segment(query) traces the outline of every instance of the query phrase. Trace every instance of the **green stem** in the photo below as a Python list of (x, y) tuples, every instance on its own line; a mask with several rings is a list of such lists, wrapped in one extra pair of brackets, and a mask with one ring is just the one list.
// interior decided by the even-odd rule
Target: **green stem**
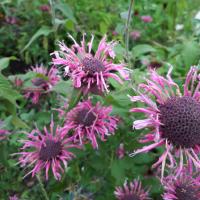
[(49, 3), (51, 8), (52, 22), (53, 27), (55, 32), (56, 32), (56, 25), (55, 20), (56, 16), (55, 18), (55, 12), (53, 0), (49, 0)]
[(135, 0), (131, 0), (130, 3), (128, 11), (128, 17), (126, 22), (125, 31), (125, 42), (126, 56), (128, 62), (129, 64), (129, 28), (131, 16), (131, 12), (134, 1)]
[(37, 175), (36, 176), (38, 181), (42, 192), (45, 198), (45, 200), (50, 200), (46, 191), (42, 182), (39, 174)]
[(68, 112), (70, 110), (77, 105), (77, 104), (81, 98), (82, 96), (82, 92), (80, 89), (79, 91), (76, 98), (74, 100), (73, 98), (72, 100), (73, 96), (71, 97), (71, 101), (69, 105)]

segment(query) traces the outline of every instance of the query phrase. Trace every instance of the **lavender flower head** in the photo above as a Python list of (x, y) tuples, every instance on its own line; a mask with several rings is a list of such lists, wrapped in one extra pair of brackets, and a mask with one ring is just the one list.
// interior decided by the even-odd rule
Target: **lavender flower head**
[(32, 87), (25, 88), (25, 96), (27, 99), (30, 98), (32, 99), (32, 103), (35, 104), (37, 104), (42, 94), (46, 94), (50, 92), (53, 86), (54, 86), (59, 82), (60, 78), (59, 74), (58, 76), (58, 71), (55, 67), (51, 67), (49, 71), (44, 67), (42, 65), (40, 66), (32, 67), (32, 71), (36, 73), (37, 74), (37, 78), (34, 78), (32, 81)]
[(149, 23), (153, 21), (152, 17), (148, 15), (146, 16), (141, 16), (141, 20), (146, 23)]
[[(82, 90), (85, 94), (89, 92), (97, 93), (102, 92), (108, 92), (108, 79), (111, 78), (115, 79), (118, 82), (122, 84), (123, 82), (121, 78), (128, 79), (129, 76), (127, 68), (125, 68), (125, 64), (122, 63), (114, 64), (115, 53), (113, 49), (117, 43), (112, 41), (110, 42), (106, 42), (106, 36), (103, 37), (98, 46), (97, 52), (93, 53), (92, 49), (94, 36), (92, 36), (91, 41), (86, 44), (85, 38), (85, 34), (83, 34), (83, 38), (80, 45), (76, 42), (74, 38), (70, 35), (69, 36), (73, 41), (74, 43), (71, 48), (68, 47), (62, 42), (59, 43), (60, 51), (56, 51), (51, 55), (54, 55), (53, 61), (54, 65), (60, 65), (64, 67), (65, 71), (65, 75), (70, 76), (73, 82), (74, 87)], [(115, 73), (119, 73), (119, 75)]]
[(200, 199), (200, 178), (195, 175), (197, 174), (193, 172), (188, 170), (189, 169), (184, 168), (181, 173), (180, 176), (177, 177), (173, 175), (173, 173), (168, 176), (164, 178), (162, 182), (164, 186), (164, 191), (165, 191), (163, 195), (163, 200), (195, 200)]
[(46, 179), (48, 179), (48, 174), (50, 169), (52, 169), (53, 174), (56, 180), (61, 180), (61, 173), (64, 173), (63, 165), (66, 169), (68, 161), (72, 160), (75, 156), (70, 150), (72, 148), (80, 148), (80, 146), (72, 143), (71, 139), (67, 135), (67, 130), (62, 128), (58, 126), (54, 128), (54, 123), (52, 119), (50, 126), (50, 131), (45, 126), (43, 131), (38, 130), (38, 127), (27, 134), (27, 140), (22, 140), (23, 146), (21, 149), (21, 152), (15, 154), (20, 154), (21, 156), (19, 160), (22, 166), (28, 165), (31, 166), (33, 165), (33, 168), (26, 176), (31, 173), (33, 177), (43, 169), (45, 170)]
[(147, 118), (134, 121), (133, 128), (136, 129), (151, 128), (149, 132), (139, 141), (142, 143), (152, 143), (136, 151), (131, 155), (133, 156), (139, 153), (145, 153), (157, 147), (165, 146), (165, 150), (158, 160), (153, 166), (153, 168), (162, 164), (162, 177), (163, 175), (166, 164), (170, 168), (174, 168), (176, 161), (176, 157), (178, 160), (178, 168), (177, 173), (179, 174), (183, 167), (184, 163), (189, 164), (193, 164), (196, 168), (200, 169), (200, 162), (199, 158), (200, 152), (200, 90), (199, 92), (200, 85), (199, 76), (197, 67), (191, 67), (191, 68), (187, 75), (183, 89), (183, 93), (182, 95), (178, 85), (172, 80), (171, 76), (172, 66), (167, 74), (167, 78), (161, 76), (154, 70), (150, 69), (150, 79), (146, 79), (146, 83), (141, 83), (139, 86), (139, 95), (131, 97), (131, 101), (135, 102), (139, 101), (146, 105), (146, 107), (136, 107), (130, 110), (133, 112), (143, 113)]
[(129, 183), (125, 182), (123, 187), (116, 187), (116, 189), (114, 193), (117, 199), (120, 200), (150, 200), (150, 198), (148, 194), (148, 191), (145, 191), (142, 187), (142, 185), (140, 181), (138, 180), (134, 180), (134, 181)]
[(71, 129), (73, 130), (73, 134), (74, 142), (75, 142), (79, 141), (81, 145), (82, 144), (88, 141), (92, 143), (93, 148), (98, 148), (97, 137), (98, 137), (103, 141), (105, 141), (107, 137), (114, 133), (115, 129), (116, 131), (118, 119), (114, 116), (110, 116), (111, 110), (112, 112), (112, 107), (104, 107), (99, 104), (101, 103), (97, 103), (94, 107), (89, 99), (88, 101), (81, 102), (67, 114), (67, 115), (64, 127), (67, 129)]
[(130, 37), (134, 40), (138, 40), (141, 36), (141, 32), (137, 30), (135, 30), (130, 33)]
[(17, 196), (15, 194), (14, 196), (10, 196), (9, 199), (10, 200), (19, 200)]

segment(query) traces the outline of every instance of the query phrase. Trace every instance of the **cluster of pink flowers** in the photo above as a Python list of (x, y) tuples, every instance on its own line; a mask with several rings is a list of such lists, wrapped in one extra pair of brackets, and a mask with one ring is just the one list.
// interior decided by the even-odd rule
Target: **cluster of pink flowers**
[[(140, 39), (142, 34), (142, 30), (132, 30), (130, 33), (130, 39), (134, 40), (135, 41), (139, 40)], [(139, 20), (140, 18), (140, 22), (141, 21), (145, 23), (150, 23), (154, 20), (153, 19), (152, 17), (148, 15), (143, 15), (145, 16), (140, 16)], [(137, 12), (133, 14), (135, 14), (135, 16), (138, 16)]]
[[(102, 106), (100, 102), (98, 102), (94, 105), (90, 96), (83, 96), (79, 103), (71, 108), (68, 101), (65, 101), (63, 107), (53, 109), (58, 111), (60, 119), (64, 119), (62, 126), (55, 126), (52, 118), (49, 129), (45, 127), (42, 131), (36, 128), (29, 133), (26, 133), (26, 140), (21, 140), (23, 146), (18, 154), (20, 155), (19, 163), (23, 166), (32, 166), (32, 170), (25, 175), (32, 174), (33, 177), (42, 170), (44, 170), (46, 179), (48, 180), (50, 168), (56, 180), (61, 180), (62, 176), (69, 161), (75, 158), (75, 154), (70, 149), (81, 149), (86, 143), (90, 143), (95, 150), (99, 147), (97, 140), (106, 141), (109, 136), (114, 134), (119, 120), (116, 116), (111, 116), (112, 108), (111, 106)], [(95, 54), (92, 53), (92, 49), (93, 37), (86, 47), (84, 34), (80, 47), (76, 42), (71, 36), (70, 36), (74, 41), (74, 45), (70, 48), (66, 47), (63, 42), (59, 44), (61, 51), (54, 53), (53, 63), (55, 67), (52, 67), (48, 72), (46, 68), (39, 66), (31, 69), (37, 76), (32, 81), (33, 86), (25, 89), (25, 98), (31, 98), (33, 103), (37, 103), (42, 95), (48, 93), (54, 85), (56, 85), (59, 80), (57, 65), (63, 65), (65, 69), (65, 75), (68, 75), (72, 79), (74, 88), (79, 90), (85, 94), (93, 91), (92, 88), (102, 92), (108, 92), (108, 78), (113, 78), (123, 84), (121, 78), (128, 79), (128, 71), (123, 63), (115, 64), (113, 62), (115, 54), (113, 49), (116, 43), (112, 42), (107, 43), (105, 36), (101, 41)], [(18, 80), (15, 80), (16, 83), (22, 83)]]
[[(33, 87), (26, 88), (25, 93), (25, 98), (31, 98), (33, 103), (37, 103), (42, 94), (48, 93), (52, 87), (56, 85), (60, 79), (58, 72), (57, 66), (63, 67), (65, 71), (65, 75), (72, 80), (74, 89), (79, 89), (82, 95), (79, 101), (72, 107), (69, 106), (70, 102), (66, 101), (62, 107), (56, 109), (59, 114), (59, 118), (63, 118), (63, 124), (55, 126), (52, 118), (49, 129), (45, 127), (42, 131), (37, 128), (26, 134), (27, 139), (20, 141), (24, 144), (21, 149), (19, 163), (23, 166), (33, 166), (31, 171), (27, 173), (33, 176), (44, 169), (46, 179), (48, 179), (50, 168), (56, 180), (61, 180), (69, 161), (75, 158), (75, 154), (70, 149), (81, 149), (85, 144), (90, 143), (94, 149), (99, 149), (99, 144), (98, 140), (106, 141), (109, 136), (115, 134), (119, 119), (115, 116), (111, 116), (112, 106), (105, 107), (99, 102), (93, 105), (91, 93), (100, 94), (109, 92), (109, 78), (114, 79), (120, 83), (129, 79), (129, 73), (124, 63), (114, 64), (115, 53), (113, 49), (117, 42), (106, 42), (106, 36), (101, 40), (95, 53), (92, 50), (92, 46), (94, 37), (86, 44), (84, 33), (80, 46), (71, 35), (70, 37), (74, 43), (71, 48), (67, 47), (63, 42), (59, 43), (60, 50), (53, 53), (52, 58), (54, 66), (49, 71), (41, 65), (31, 69), (38, 75), (32, 81)], [(171, 77), (172, 68), (171, 66), (166, 77), (159, 75), (154, 68), (148, 67), (150, 78), (146, 79), (146, 83), (141, 83), (135, 91), (138, 95), (129, 97), (135, 104), (140, 101), (140, 105), (144, 104), (145, 106), (131, 108), (131, 112), (144, 114), (145, 118), (133, 121), (133, 129), (139, 129), (150, 128), (149, 132), (140, 138), (139, 142), (144, 143), (148, 143), (148, 145), (132, 153), (131, 156), (141, 153), (146, 153), (155, 148), (160, 147), (164, 147), (164, 151), (157, 161), (152, 167), (160, 167), (161, 175), (160, 180), (164, 187), (165, 191), (163, 195), (164, 200), (186, 199), (195, 200), (200, 198), (200, 178), (199, 174), (200, 164), (200, 130), (199, 126), (200, 118), (200, 75), (197, 67), (191, 67), (186, 77), (185, 83), (183, 87), (183, 92)], [(149, 195), (149, 190), (143, 189), (141, 182), (139, 180), (135, 180), (128, 184), (126, 181), (123, 187), (117, 187), (114, 193), (117, 199), (122, 200), (146, 200), (151, 199)], [(116, 152), (119, 159), (123, 158), (125, 154), (124, 146), (122, 143)], [(146, 15), (141, 19), (145, 22), (152, 22)], [(169, 169), (171, 174), (165, 175)], [(3, 134), (5, 130), (0, 130)]]

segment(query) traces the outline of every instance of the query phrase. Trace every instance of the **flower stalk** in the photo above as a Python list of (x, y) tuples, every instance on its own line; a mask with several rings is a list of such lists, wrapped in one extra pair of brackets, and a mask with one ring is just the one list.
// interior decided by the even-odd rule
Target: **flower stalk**
[(43, 184), (39, 174), (37, 175), (36, 175), (39, 185), (41, 189), (43, 195), (45, 199), (46, 200), (50, 200), (46, 191)]
[(130, 59), (129, 58), (129, 29), (131, 16), (132, 12), (131, 13), (134, 2), (134, 0), (131, 0), (130, 3), (128, 11), (128, 17), (126, 22), (125, 31), (125, 42), (126, 56), (128, 62), (128, 64)]

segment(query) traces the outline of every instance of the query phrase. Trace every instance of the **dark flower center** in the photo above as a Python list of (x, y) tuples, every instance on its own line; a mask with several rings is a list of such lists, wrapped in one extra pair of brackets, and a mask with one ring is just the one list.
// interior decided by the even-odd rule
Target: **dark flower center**
[(163, 125), (160, 126), (160, 129), (163, 135), (162, 136), (163, 138), (167, 138), (170, 142), (178, 147), (182, 147), (189, 148), (193, 147), (198, 144), (200, 144), (200, 103), (195, 100), (194, 98), (185, 96), (186, 97), (177, 97), (169, 99), (164, 105), (160, 105), (159, 107), (160, 111), (160, 120)]
[(77, 115), (77, 116), (76, 120), (78, 124), (81, 124), (85, 126), (91, 126), (95, 120), (96, 118), (97, 117), (93, 114), (94, 113), (90, 111), (87, 109), (83, 109), (85, 110), (81, 110)]
[(46, 81), (44, 79), (40, 78), (36, 78), (32, 81), (33, 83), (33, 85), (38, 86), (40, 86), (46, 84)]
[(47, 140), (45, 143), (45, 144), (42, 145), (39, 153), (39, 158), (44, 161), (46, 161), (54, 158), (60, 154), (62, 149), (62, 146), (60, 141), (54, 142), (56, 141), (51, 140)]
[(133, 194), (128, 194), (124, 196), (120, 199), (123, 200), (140, 200), (140, 199), (137, 195)]
[(162, 65), (163, 64), (157, 61), (153, 61), (149, 63), (151, 64), (148, 65), (149, 68), (154, 69), (160, 68)]
[(82, 62), (83, 66), (83, 70), (89, 74), (92, 75), (96, 72), (100, 72), (104, 71), (105, 68), (102, 62), (99, 60), (95, 58), (86, 58), (88, 57), (84, 58)]
[(176, 191), (175, 189), (177, 200), (197, 200), (198, 196), (198, 189), (191, 187), (193, 186), (181, 185), (182, 186), (177, 186)]

